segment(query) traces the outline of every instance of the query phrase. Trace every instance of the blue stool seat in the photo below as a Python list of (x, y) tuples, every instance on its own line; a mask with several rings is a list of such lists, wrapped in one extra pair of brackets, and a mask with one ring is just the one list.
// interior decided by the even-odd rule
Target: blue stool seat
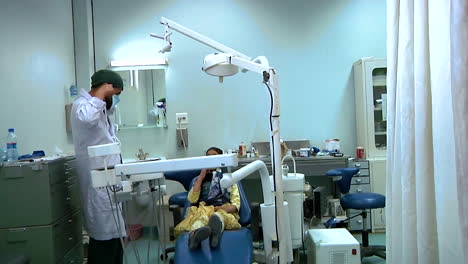
[(375, 255), (384, 259), (386, 258), (386, 250), (385, 246), (377, 246), (369, 245), (368, 235), (369, 231), (366, 225), (368, 212), (368, 209), (385, 208), (385, 196), (377, 193), (364, 193), (360, 192), (354, 193), (349, 193), (351, 190), (352, 177), (359, 172), (359, 168), (338, 168), (340, 169), (329, 170), (327, 173), (328, 176), (333, 176), (336, 183), (340, 191), (343, 195), (340, 200), (340, 203), (344, 210), (349, 209), (361, 210), (361, 213), (346, 219), (348, 221), (352, 218), (358, 216), (362, 216), (362, 235), (361, 258)]
[(374, 193), (352, 193), (344, 195), (340, 200), (340, 203), (343, 209), (350, 209), (363, 210), (368, 209), (385, 208), (385, 196), (380, 194)]
[(187, 200), (188, 192), (179, 192), (181, 193), (177, 193), (170, 196), (169, 201), (169, 205), (177, 205), (183, 208)]
[(242, 228), (239, 230), (225, 230), (222, 235), (219, 246), (216, 248), (211, 248), (209, 244), (209, 239), (202, 241), (200, 249), (194, 250), (190, 250), (188, 246), (188, 233), (184, 233), (177, 239), (176, 246), (176, 250), (175, 263), (188, 264), (195, 263), (218, 263), (221, 259), (223, 264), (252, 263), (253, 259), (252, 235), (248, 228)]

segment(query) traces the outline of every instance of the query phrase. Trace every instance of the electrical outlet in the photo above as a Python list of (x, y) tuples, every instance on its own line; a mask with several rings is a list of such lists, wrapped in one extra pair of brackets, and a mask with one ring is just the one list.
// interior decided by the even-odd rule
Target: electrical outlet
[(188, 124), (188, 113), (176, 113), (176, 124), (179, 125), (183, 125)]

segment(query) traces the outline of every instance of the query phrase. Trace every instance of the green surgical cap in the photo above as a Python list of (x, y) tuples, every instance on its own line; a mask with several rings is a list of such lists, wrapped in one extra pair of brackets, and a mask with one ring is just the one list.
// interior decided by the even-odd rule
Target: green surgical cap
[(123, 89), (123, 81), (120, 75), (117, 73), (111, 70), (102, 69), (94, 73), (92, 77), (91, 78), (91, 83), (92, 87), (100, 85), (104, 83), (112, 84), (114, 88), (119, 88)]

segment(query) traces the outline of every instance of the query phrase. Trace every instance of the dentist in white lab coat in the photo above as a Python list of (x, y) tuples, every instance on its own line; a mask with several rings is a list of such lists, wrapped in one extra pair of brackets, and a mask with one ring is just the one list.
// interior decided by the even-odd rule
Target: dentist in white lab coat
[[(109, 196), (113, 199), (113, 192), (108, 189), (96, 189), (91, 186), (90, 170), (99, 168), (103, 168), (103, 157), (89, 158), (87, 152), (88, 146), (112, 143), (117, 141), (115, 129), (110, 117), (114, 107), (123, 88), (123, 80), (116, 72), (108, 70), (99, 70), (91, 76), (92, 86), (90, 91), (81, 90), (79, 96), (73, 104), (71, 115), (71, 123), (80, 185), (82, 206), (85, 226), (90, 236), (90, 242), (88, 252), (88, 264), (123, 263), (123, 250), (119, 239), (126, 236), (125, 228), (122, 213), (116, 207), (115, 203), (111, 204)], [(121, 163), (121, 155), (115, 155), (108, 158), (108, 167)]]

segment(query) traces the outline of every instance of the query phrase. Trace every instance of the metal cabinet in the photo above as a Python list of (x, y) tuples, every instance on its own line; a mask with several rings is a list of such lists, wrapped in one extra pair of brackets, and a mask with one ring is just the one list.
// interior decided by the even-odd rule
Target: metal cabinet
[[(360, 160), (358, 161), (354, 160), (349, 162), (349, 167), (354, 168), (358, 168), (360, 169), (359, 173), (353, 176), (349, 193), (371, 192), (369, 161), (365, 160)], [(351, 231), (355, 231), (362, 230), (363, 226), (363, 220), (361, 215), (350, 220), (347, 228)], [(372, 229), (371, 222), (372, 224), (370, 210), (367, 210), (367, 218), (366, 225), (367, 229)], [(359, 210), (353, 210), (351, 209), (347, 211), (348, 216), (353, 216), (362, 212)]]
[(72, 260), (76, 263), (82, 263), (82, 226), (78, 180), (73, 156), (44, 161), (23, 163), (4, 163), (0, 168), (0, 199), (4, 202), (0, 203), (0, 210), (4, 213), (0, 219), (0, 250), (9, 252), (27, 254), (30, 258), (32, 263), (68, 263)]

